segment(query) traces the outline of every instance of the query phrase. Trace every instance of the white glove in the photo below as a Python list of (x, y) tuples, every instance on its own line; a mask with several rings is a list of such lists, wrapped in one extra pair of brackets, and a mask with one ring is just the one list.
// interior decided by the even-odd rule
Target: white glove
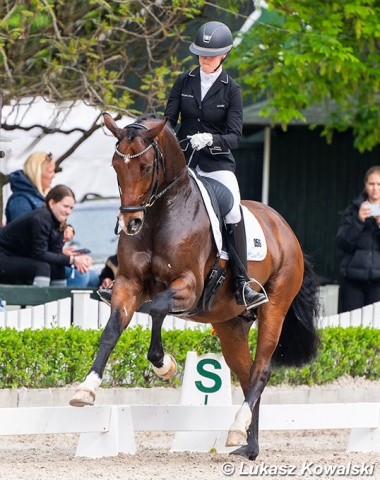
[(190, 141), (192, 148), (198, 151), (205, 147), (206, 146), (211, 146), (213, 143), (213, 139), (212, 134), (208, 133), (198, 133), (191, 136), (187, 136), (190, 140)]

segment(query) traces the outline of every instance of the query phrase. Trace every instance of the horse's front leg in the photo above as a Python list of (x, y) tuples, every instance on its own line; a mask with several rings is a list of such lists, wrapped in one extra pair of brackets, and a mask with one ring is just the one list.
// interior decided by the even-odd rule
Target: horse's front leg
[(107, 361), (121, 334), (130, 322), (136, 308), (136, 296), (125, 298), (126, 293), (131, 291), (128, 287), (126, 282), (118, 277), (113, 288), (111, 310), (111, 314), (106, 326), (100, 338), (100, 344), (98, 352), (94, 361), (84, 381), (78, 387), (74, 395), (70, 400), (70, 405), (80, 407), (94, 404), (96, 395), (95, 391), (100, 386)]
[(155, 296), (150, 309), (150, 313), (152, 320), (151, 340), (147, 357), (151, 363), (154, 371), (158, 376), (165, 380), (169, 380), (177, 371), (177, 363), (172, 355), (165, 354), (163, 348), (161, 331), (163, 322), (167, 314), (170, 310), (170, 306), (172, 303), (172, 293), (169, 289)]
[(148, 360), (152, 363), (153, 369), (158, 376), (165, 380), (169, 380), (177, 371), (177, 365), (173, 356), (169, 354), (165, 354), (163, 349), (161, 331), (163, 322), (167, 314), (172, 311), (183, 311), (191, 308), (195, 300), (195, 294), (189, 285), (191, 283), (182, 278), (174, 282), (170, 288), (156, 295), (152, 301), (150, 312), (152, 319), (152, 329), (151, 340), (148, 355)]

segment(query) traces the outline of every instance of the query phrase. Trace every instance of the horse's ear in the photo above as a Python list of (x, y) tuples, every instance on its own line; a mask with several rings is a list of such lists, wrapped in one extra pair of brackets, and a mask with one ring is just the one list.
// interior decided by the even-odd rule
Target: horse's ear
[(102, 113), (104, 121), (104, 123), (109, 131), (120, 141), (125, 135), (125, 130), (117, 126), (114, 120), (110, 114), (106, 112)]
[(152, 141), (156, 139), (163, 130), (167, 122), (167, 118), (164, 118), (163, 120), (158, 123), (155, 127), (149, 129), (148, 131), (144, 132), (144, 138), (149, 141)]

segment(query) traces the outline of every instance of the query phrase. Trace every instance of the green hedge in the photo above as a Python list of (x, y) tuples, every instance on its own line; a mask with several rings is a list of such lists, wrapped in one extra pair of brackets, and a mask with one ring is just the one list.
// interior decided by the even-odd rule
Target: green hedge
[[(41, 388), (65, 386), (84, 379), (92, 363), (98, 348), (101, 330), (83, 330), (76, 328), (65, 329), (59, 328), (17, 331), (13, 329), (0, 329), (0, 388)], [(313, 363), (298, 369), (281, 369), (272, 371), (270, 385), (285, 383), (291, 385), (311, 385), (328, 383), (344, 375), (365, 377), (370, 380), (380, 380), (380, 330), (358, 327), (359, 328), (326, 328), (321, 331), (321, 345), (318, 357)], [(146, 357), (150, 341), (150, 331), (138, 327), (128, 329), (122, 334), (116, 347), (109, 360), (102, 385), (107, 386), (151, 387), (158, 386), (180, 386), (187, 351), (195, 351), (199, 354), (211, 352), (220, 353), (220, 346), (217, 336), (211, 335), (211, 329), (205, 333), (197, 330), (176, 331), (163, 331), (163, 340), (166, 352), (171, 354), (176, 358), (178, 365), (178, 375), (168, 382), (162, 381), (154, 374)], [(256, 328), (250, 331), (250, 342), (254, 351)]]

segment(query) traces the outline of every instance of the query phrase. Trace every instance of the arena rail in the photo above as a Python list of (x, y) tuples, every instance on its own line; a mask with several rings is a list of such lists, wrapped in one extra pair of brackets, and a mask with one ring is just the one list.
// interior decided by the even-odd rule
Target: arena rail
[[(76, 456), (92, 458), (115, 456), (121, 453), (136, 454), (135, 431), (169, 431), (173, 432), (216, 431), (227, 431), (233, 421), (239, 405), (230, 406), (142, 405), (108, 405), (83, 408), (63, 407), (44, 407), (4, 408), (0, 409), (0, 435), (22, 435), (68, 433), (81, 433), (77, 447)], [(350, 403), (327, 404), (301, 404), (261, 405), (260, 430), (301, 430), (352, 429), (346, 451), (361, 452), (380, 452), (380, 403)]]
[[(30, 328), (34, 329), (41, 328), (50, 328), (55, 326), (67, 328), (73, 325), (83, 329), (94, 329), (103, 328), (107, 323), (110, 313), (110, 307), (103, 302), (97, 300), (96, 292), (91, 289), (77, 290), (65, 287), (65, 291), (54, 292), (55, 295), (71, 295), (64, 298), (60, 298), (38, 305), (36, 303), (36, 298), (30, 306), (27, 302), (32, 300), (29, 290), (24, 300), (18, 299), (25, 308), (13, 306), (7, 302), (6, 312), (0, 312), (0, 328), (10, 327), (20, 330)], [(319, 320), (320, 327), (333, 326), (347, 327), (352, 326), (358, 326), (380, 328), (380, 301), (371, 305), (349, 312), (325, 316)], [(204, 330), (208, 329), (209, 325), (188, 321), (184, 321), (174, 316), (167, 316), (164, 321), (163, 328), (169, 330), (199, 329)], [(149, 315), (138, 312), (133, 316), (130, 326), (140, 325), (144, 328), (149, 328), (151, 324)], [(335, 288), (331, 294), (330, 289), (325, 289), (323, 295), (325, 305), (329, 305), (329, 296), (336, 296)], [(45, 298), (47, 293), (41, 293), (39, 298)], [(24, 290), (37, 287), (24, 287)], [(19, 294), (11, 300), (19, 298)], [(326, 308), (326, 311), (331, 310), (333, 308)], [(0, 285), (0, 297), (2, 291)], [(56, 287), (47, 287), (53, 289)]]

